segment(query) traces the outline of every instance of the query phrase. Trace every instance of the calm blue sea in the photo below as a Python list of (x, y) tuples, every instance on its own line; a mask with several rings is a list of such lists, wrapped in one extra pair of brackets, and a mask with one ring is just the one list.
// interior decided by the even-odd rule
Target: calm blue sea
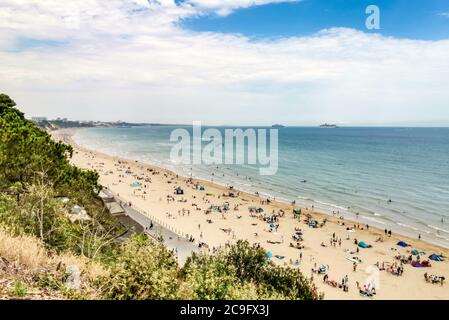
[(329, 213), (338, 211), (347, 218), (415, 237), (420, 233), (424, 240), (449, 247), (449, 128), (368, 128), (344, 127), (333, 129), (305, 127), (291, 127), (279, 129), (279, 170), (275, 176), (260, 176), (258, 167), (250, 165), (207, 165), (183, 166), (171, 162), (169, 156), (173, 143), (169, 142), (170, 133), (177, 127), (165, 126), (147, 126), (127, 128), (93, 128), (78, 130), (74, 138), (81, 145), (107, 153), (162, 166), (186, 176), (191, 175), (226, 185), (231, 185), (243, 190), (273, 196), (278, 200), (291, 201)]

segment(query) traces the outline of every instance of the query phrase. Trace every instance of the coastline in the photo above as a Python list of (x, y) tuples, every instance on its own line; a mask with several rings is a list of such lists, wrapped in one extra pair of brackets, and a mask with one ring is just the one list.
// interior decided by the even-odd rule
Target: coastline
[[(300, 227), (304, 234), (304, 243), (303, 256), (299, 267), (305, 276), (312, 276), (310, 271), (316, 264), (329, 266), (329, 277), (338, 282), (345, 275), (350, 275), (351, 291), (347, 293), (323, 283), (321, 277), (312, 274), (319, 290), (325, 293), (326, 299), (354, 299), (361, 298), (355, 287), (355, 282), (363, 283), (367, 276), (364, 269), (378, 261), (394, 262), (393, 255), (399, 252), (405, 254), (407, 249), (403, 250), (395, 244), (401, 240), (410, 244), (411, 248), (430, 253), (442, 253), (448, 258), (449, 249), (406, 236), (394, 234), (390, 237), (386, 237), (383, 230), (370, 226), (369, 231), (364, 224), (353, 233), (347, 232), (346, 227), (356, 225), (361, 222), (338, 218), (325, 213), (315, 212), (302, 208), (304, 214), (309, 214), (317, 221), (328, 220), (323, 228), (313, 229), (293, 218), (292, 211), (294, 206), (280, 201), (273, 201), (269, 204), (261, 203), (262, 198), (243, 191), (233, 190), (241, 195), (236, 198), (220, 198), (220, 195), (229, 191), (225, 186), (209, 181), (193, 179), (194, 182), (204, 186), (206, 190), (215, 196), (208, 197), (197, 190), (191, 190), (191, 184), (186, 183), (187, 177), (183, 177), (165, 168), (128, 159), (109, 155), (77, 145), (72, 138), (75, 129), (50, 132), (54, 137), (72, 145), (75, 150), (73, 163), (83, 168), (96, 170), (100, 175), (100, 182), (114, 192), (141, 208), (151, 210), (151, 213), (175, 228), (198, 239), (203, 235), (203, 241), (211, 247), (216, 247), (240, 239), (246, 239), (252, 242), (257, 242), (274, 254), (286, 257), (282, 259), (273, 259), (280, 264), (286, 264), (290, 260), (298, 260), (299, 250), (288, 246), (295, 227)], [(423, 276), (425, 271), (446, 276), (448, 261), (443, 262), (432, 262), (433, 267), (429, 270), (417, 269), (407, 265), (405, 275), (400, 277), (382, 273), (376, 299), (449, 299), (449, 292), (442, 287), (425, 283)], [(134, 179), (128, 179), (124, 185), (114, 184), (117, 179), (116, 172), (110, 173), (118, 162), (125, 163), (133, 172), (143, 175), (151, 170), (159, 173), (152, 176), (149, 194), (155, 194), (156, 199), (146, 199), (144, 195), (129, 187), (129, 182)], [(248, 206), (261, 206), (267, 212), (285, 210), (285, 216), (281, 218), (279, 231), (271, 233), (263, 228), (264, 222), (248, 216)], [(230, 202), (231, 209), (236, 204), (239, 208), (235, 213), (230, 210), (229, 217), (237, 214), (240, 218), (227, 217), (221, 220), (217, 213), (204, 216), (203, 209), (208, 205), (226, 202)], [(183, 204), (167, 203), (160, 200), (172, 193), (174, 185), (179, 185), (186, 190), (185, 197), (192, 196), (194, 200), (190, 199)], [(350, 255), (345, 249), (354, 251), (356, 247), (353, 243), (354, 237), (373, 245), (372, 249), (361, 249), (360, 253)], [(347, 259), (356, 255), (363, 258), (358, 271), (353, 273), (353, 264)], [(185, 217), (184, 210), (192, 210), (192, 201), (202, 207), (194, 217)], [(329, 246), (329, 239), (334, 233), (344, 244), (336, 247)], [(232, 229), (232, 235), (223, 233), (215, 224)], [(432, 296), (420, 296), (422, 290), (432, 291)], [(203, 224), (207, 218), (214, 219), (214, 224)], [(374, 242), (379, 237), (384, 238), (384, 242)], [(273, 244), (266, 241), (279, 242)], [(320, 246), (323, 242), (327, 247)]]

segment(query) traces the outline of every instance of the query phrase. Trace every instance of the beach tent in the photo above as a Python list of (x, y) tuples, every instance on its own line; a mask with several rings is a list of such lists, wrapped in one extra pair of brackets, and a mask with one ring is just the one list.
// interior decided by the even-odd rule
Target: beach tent
[(266, 253), (267, 258), (269, 258), (269, 259), (273, 257), (273, 255), (270, 251)]
[(175, 194), (179, 195), (183, 195), (184, 193), (183, 189), (180, 187), (176, 187), (175, 190)]
[(202, 191), (206, 190), (205, 189), (204, 186), (200, 186), (199, 190)]
[(364, 248), (371, 248), (371, 245), (368, 245), (364, 242), (359, 242), (358, 245), (359, 247)]
[(296, 209), (292, 211), (294, 212), (293, 213), (297, 215), (300, 215), (301, 213), (301, 209)]
[(408, 247), (409, 245), (403, 241), (400, 241), (396, 244), (402, 247)]
[(415, 249), (411, 251), (411, 254), (414, 255), (423, 255), (427, 253), (423, 251), (419, 251)]
[(435, 254), (433, 254), (429, 256), (429, 259), (435, 261), (444, 261), (443, 257), (439, 255)]
[(258, 211), (259, 212), (264, 212), (264, 209), (263, 208), (259, 208)]
[(320, 274), (324, 274), (328, 271), (327, 270), (326, 266), (322, 265), (321, 265), (318, 270), (318, 273)]
[(317, 227), (318, 223), (316, 220), (311, 220), (310, 222), (309, 220), (308, 226), (311, 227), (315, 227), (313, 228)]

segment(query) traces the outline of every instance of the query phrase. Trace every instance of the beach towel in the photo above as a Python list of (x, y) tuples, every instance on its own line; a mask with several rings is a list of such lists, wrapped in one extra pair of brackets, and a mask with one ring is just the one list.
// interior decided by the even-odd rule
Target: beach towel
[(354, 263), (362, 263), (362, 262), (359, 258), (355, 257), (351, 258), (348, 258), (346, 259)]
[(130, 187), (137, 188), (142, 186), (142, 184), (138, 182), (135, 182), (129, 186), (132, 186)]
[(440, 261), (438, 262), (444, 261), (443, 257), (440, 257), (442, 256), (435, 254), (433, 254), (429, 256), (429, 259), (435, 261)]
[(408, 247), (409, 245), (403, 241), (400, 241), (396, 244), (402, 247)]
[(358, 245), (359, 247), (364, 248), (371, 248), (371, 245), (367, 245), (367, 244), (363, 242), (359, 242)]
[(431, 267), (431, 266), (428, 261), (419, 262), (417, 261), (413, 261), (411, 264), (413, 267), (418, 268)]

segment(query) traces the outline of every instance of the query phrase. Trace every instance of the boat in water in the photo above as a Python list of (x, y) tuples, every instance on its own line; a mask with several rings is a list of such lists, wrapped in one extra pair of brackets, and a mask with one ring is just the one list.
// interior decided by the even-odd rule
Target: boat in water
[(338, 126), (334, 124), (329, 124), (325, 123), (325, 124), (320, 125), (320, 128), (338, 128)]

